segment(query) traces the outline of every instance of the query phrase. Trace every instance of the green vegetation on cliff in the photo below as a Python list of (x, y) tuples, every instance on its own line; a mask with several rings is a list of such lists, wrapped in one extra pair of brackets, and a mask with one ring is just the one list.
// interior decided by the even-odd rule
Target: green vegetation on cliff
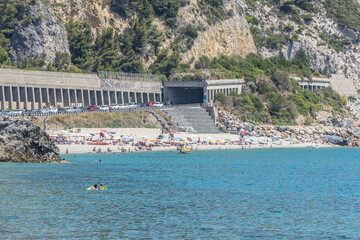
[(0, 0), (0, 65), (6, 63), (8, 59), (8, 55), (7, 53), (10, 49), (10, 38), (13, 32), (16, 25), (17, 24), (28, 21), (31, 21), (31, 15), (26, 16), (25, 13), (28, 6), (29, 5), (34, 3), (34, 0)]
[(266, 59), (254, 54), (250, 54), (246, 58), (222, 56), (206, 61), (209, 67), (217, 69), (229, 75), (245, 78), (246, 84), (241, 95), (237, 95), (234, 91), (229, 98), (221, 93), (217, 93), (215, 98), (235, 114), (245, 121), (250, 121), (263, 123), (282, 124), (296, 124), (298, 117), (303, 115), (304, 123), (310, 123), (316, 116), (318, 111), (323, 110), (330, 110), (334, 112), (342, 113), (345, 106), (345, 99), (330, 88), (327, 88), (313, 92), (309, 90), (302, 90), (296, 81), (291, 79), (290, 75), (311, 78), (317, 72), (312, 72), (309, 68), (309, 62), (304, 51), (299, 51), (294, 60), (286, 60), (282, 54), (276, 57)]

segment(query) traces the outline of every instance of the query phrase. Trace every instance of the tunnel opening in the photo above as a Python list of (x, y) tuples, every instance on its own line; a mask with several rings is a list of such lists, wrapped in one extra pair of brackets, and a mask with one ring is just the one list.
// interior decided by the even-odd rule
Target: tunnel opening
[(167, 90), (167, 100), (172, 101), (173, 104), (183, 104), (202, 103), (203, 101), (203, 88), (198, 88), (192, 87), (194, 88), (188, 87), (168, 87)]

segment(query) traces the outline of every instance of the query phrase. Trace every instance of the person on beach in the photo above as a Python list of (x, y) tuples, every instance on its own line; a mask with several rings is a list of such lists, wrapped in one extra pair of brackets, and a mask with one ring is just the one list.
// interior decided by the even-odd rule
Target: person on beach
[(69, 151), (67, 147), (66, 152), (66, 154), (69, 154)]

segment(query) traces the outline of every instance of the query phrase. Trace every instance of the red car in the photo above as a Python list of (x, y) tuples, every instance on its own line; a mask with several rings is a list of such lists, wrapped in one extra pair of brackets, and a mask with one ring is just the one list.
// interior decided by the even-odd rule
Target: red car
[(151, 106), (150, 107), (154, 105), (156, 103), (153, 101), (151, 101), (147, 103), (147, 106)]
[(90, 106), (89, 107), (88, 105), (87, 110), (97, 110), (100, 108), (98, 106), (94, 105)]

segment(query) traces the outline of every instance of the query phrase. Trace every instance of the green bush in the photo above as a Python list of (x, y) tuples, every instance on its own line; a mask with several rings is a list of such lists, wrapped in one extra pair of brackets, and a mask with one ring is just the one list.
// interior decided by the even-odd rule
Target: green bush
[(226, 104), (227, 100), (227, 97), (221, 92), (219, 92), (215, 94), (215, 100), (219, 101), (223, 104)]
[(0, 48), (0, 64), (2, 64), (6, 63), (6, 62), (8, 58), (8, 54), (1, 46)]

